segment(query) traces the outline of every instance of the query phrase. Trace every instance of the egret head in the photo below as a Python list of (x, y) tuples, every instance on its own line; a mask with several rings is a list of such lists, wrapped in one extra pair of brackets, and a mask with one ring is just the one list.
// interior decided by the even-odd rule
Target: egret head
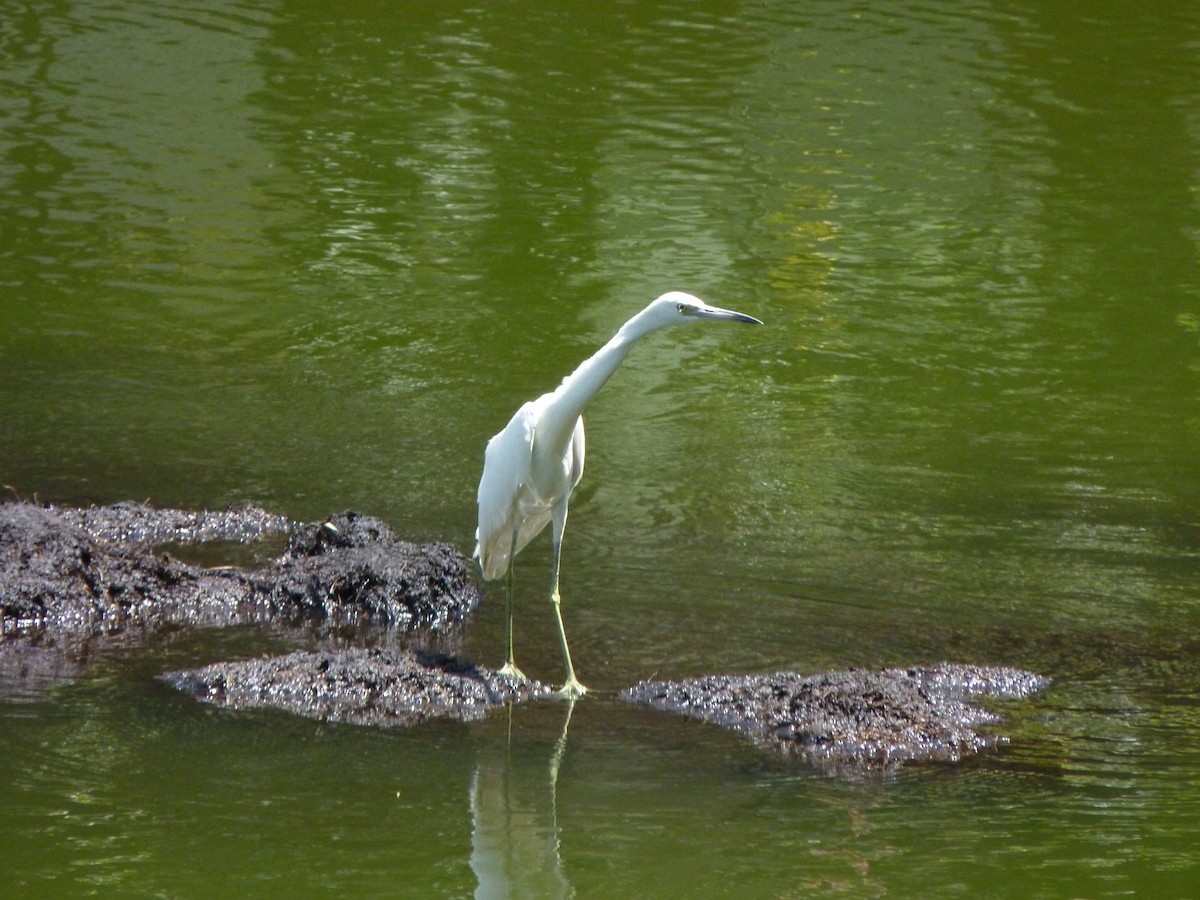
[(701, 321), (719, 321), (738, 322), (750, 324), (763, 324), (759, 319), (742, 313), (710, 305), (689, 293), (673, 291), (663, 294), (651, 303), (643, 313), (655, 328), (678, 323)]

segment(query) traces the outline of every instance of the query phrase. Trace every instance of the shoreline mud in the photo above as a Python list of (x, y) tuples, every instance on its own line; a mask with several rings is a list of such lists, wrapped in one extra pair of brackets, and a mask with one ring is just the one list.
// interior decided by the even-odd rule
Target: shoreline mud
[[(0, 697), (42, 688), (86, 674), (101, 646), (140, 646), (162, 641), (182, 631), (252, 624), (305, 627), (311, 641), (377, 627), (416, 635), (452, 631), (466, 623), (482, 597), (467, 559), (452, 545), (405, 543), (382, 520), (348, 511), (319, 522), (296, 523), (257, 508), (188, 512), (129, 502), (83, 509), (0, 502)], [(1048, 679), (1014, 668), (943, 664), (922, 668), (758, 675), (714, 675), (681, 681), (642, 682), (621, 692), (620, 699), (737, 731), (765, 750), (846, 774), (865, 774), (921, 760), (955, 761), (1005, 742), (995, 728), (1000, 718), (977, 701), (1022, 699), (1048, 686)], [(374, 726), (410, 726), (436, 717), (472, 721), (501, 705), (555, 697), (549, 685), (517, 682), (487, 668), (421, 647), (390, 649), (343, 646), (334, 650), (305, 647), (274, 656), (214, 662), (195, 669), (165, 673), (159, 678), (201, 701), (233, 709), (275, 708), (316, 719)], [(182, 561), (170, 551), (215, 541), (262, 548), (267, 555), (251, 566), (203, 566)]]

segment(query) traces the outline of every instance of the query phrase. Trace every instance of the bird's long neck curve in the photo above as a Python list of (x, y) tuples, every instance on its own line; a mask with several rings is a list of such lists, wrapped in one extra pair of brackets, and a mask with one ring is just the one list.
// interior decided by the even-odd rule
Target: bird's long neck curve
[(665, 324), (651, 321), (644, 310), (624, 324), (614, 337), (567, 376), (553, 393), (554, 401), (547, 408), (541, 426), (543, 432), (565, 442), (588, 403), (599, 391), (619, 366), (636, 341)]

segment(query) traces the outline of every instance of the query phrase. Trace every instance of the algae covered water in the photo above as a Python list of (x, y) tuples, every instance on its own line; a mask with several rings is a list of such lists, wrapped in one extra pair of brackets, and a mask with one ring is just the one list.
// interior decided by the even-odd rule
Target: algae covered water
[[(523, 4), (157, 4), (115, 2), (15, 9), (1, 18), (0, 132), (0, 478), (16, 495), (75, 505), (147, 498), (159, 506), (216, 509), (249, 502), (301, 521), (352, 508), (387, 520), (402, 536), (471, 548), (483, 445), (521, 403), (551, 388), (656, 294), (676, 288), (764, 319), (765, 329), (664, 331), (637, 347), (588, 410), (588, 469), (573, 501), (563, 560), (563, 604), (579, 678), (596, 692), (575, 706), (530, 706), (477, 723), (387, 731), (204, 708), (155, 679), (163, 671), (280, 649), (277, 636), (250, 630), (184, 635), (147, 649), (98, 653), (86, 678), (0, 703), (0, 891), (7, 895), (714, 896), (1188, 896), (1200, 878), (1200, 665), (1200, 270), (1199, 266), (1200, 11), (1103, 5), (1070, 14), (1035, 3), (646, 3), (564, 7)], [(1023, 667), (1055, 678), (1045, 695), (1005, 710), (1013, 742), (961, 766), (910, 767), (889, 780), (847, 781), (780, 760), (727, 733), (618, 702), (615, 693), (641, 679), (932, 664), (942, 660)], [(557, 682), (561, 662), (546, 590), (551, 554), (545, 538), (523, 552), (518, 568), (518, 659), (530, 675)], [(502, 660), (502, 593), (492, 584), (457, 650), (494, 666)]]

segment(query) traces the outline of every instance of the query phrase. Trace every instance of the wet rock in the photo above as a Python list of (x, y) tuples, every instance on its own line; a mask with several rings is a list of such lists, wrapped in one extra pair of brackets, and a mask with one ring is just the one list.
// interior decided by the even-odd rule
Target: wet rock
[[(460, 552), (445, 544), (418, 545), (398, 540), (389, 527), (378, 519), (347, 512), (320, 523), (294, 524), (254, 508), (199, 513), (154, 509), (134, 502), (86, 510), (0, 503), (0, 692), (53, 680), (56, 673), (68, 676), (86, 666), (88, 643), (97, 637), (131, 643), (175, 629), (258, 623), (315, 623), (328, 628), (355, 625), (439, 629), (461, 622), (481, 598)], [(157, 541), (252, 540), (281, 533), (291, 534), (287, 550), (280, 556), (252, 569), (190, 565), (154, 549)]]
[(869, 671), (855, 669), (804, 676), (787, 672), (761, 676), (711, 676), (682, 681), (642, 682), (622, 692), (622, 698), (736, 730), (766, 748), (813, 762), (823, 768), (845, 772), (892, 769), (907, 761), (930, 760), (954, 761), (1004, 741), (1003, 737), (978, 730), (1000, 720), (994, 713), (968, 702), (972, 698), (1022, 698), (1047, 686), (1049, 680), (1018, 669), (942, 664), (934, 667)]
[(349, 649), (333, 651), (299, 651), (277, 657), (218, 663), (193, 670), (165, 674), (161, 677), (173, 686), (208, 703), (233, 709), (274, 708), (321, 720), (380, 726), (410, 725), (436, 718), (449, 718), (466, 721), (482, 718), (492, 708), (511, 702), (550, 697), (554, 693), (549, 686), (533, 681), (522, 683), (485, 668), (426, 651), (367, 649)]

